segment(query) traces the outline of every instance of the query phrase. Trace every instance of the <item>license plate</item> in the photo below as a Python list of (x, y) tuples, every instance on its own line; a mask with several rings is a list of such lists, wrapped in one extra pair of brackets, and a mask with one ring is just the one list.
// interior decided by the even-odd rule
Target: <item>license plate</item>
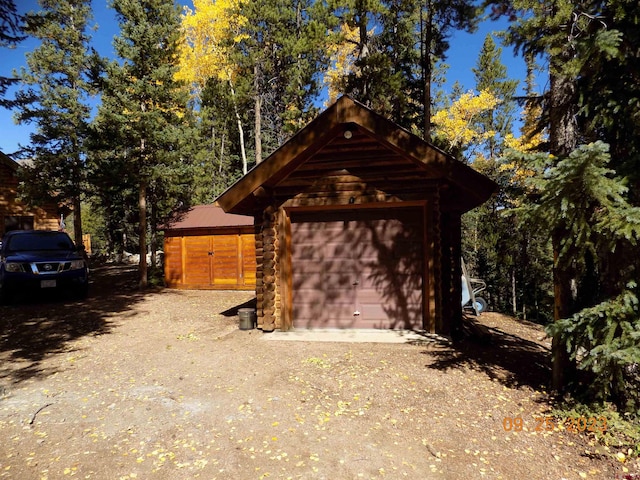
[(56, 286), (56, 280), (42, 280), (41, 283), (41, 288), (55, 288)]

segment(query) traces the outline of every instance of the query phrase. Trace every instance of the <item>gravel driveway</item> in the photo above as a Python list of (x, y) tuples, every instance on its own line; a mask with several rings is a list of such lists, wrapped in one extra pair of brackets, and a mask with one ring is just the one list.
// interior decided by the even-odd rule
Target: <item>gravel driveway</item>
[[(549, 411), (544, 386), (547, 376), (548, 352), (540, 329), (493, 314), (483, 316), (495, 340), (489, 345), (466, 344), (460, 347), (435, 339), (399, 344), (287, 341), (267, 341), (260, 330), (239, 330), (235, 309), (252, 300), (252, 293), (156, 289), (142, 293), (135, 290), (135, 272), (129, 267), (106, 267), (95, 271), (91, 297), (84, 302), (40, 300), (0, 308), (0, 478), (31, 479), (91, 478), (96, 479), (360, 479), (539, 479), (622, 478), (622, 465), (587, 436), (559, 430), (535, 432), (537, 419)], [(505, 419), (523, 418), (524, 430), (516, 432)]]

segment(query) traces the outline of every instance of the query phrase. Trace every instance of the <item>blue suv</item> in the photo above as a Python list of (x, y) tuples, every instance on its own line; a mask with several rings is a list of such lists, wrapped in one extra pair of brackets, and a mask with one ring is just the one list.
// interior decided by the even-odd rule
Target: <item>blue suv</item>
[(77, 298), (85, 298), (88, 292), (88, 267), (83, 255), (83, 247), (76, 248), (70, 237), (65, 232), (28, 230), (26, 231), (11, 231), (5, 234), (0, 247), (0, 303), (6, 303), (12, 300), (16, 294), (35, 291), (70, 290)]

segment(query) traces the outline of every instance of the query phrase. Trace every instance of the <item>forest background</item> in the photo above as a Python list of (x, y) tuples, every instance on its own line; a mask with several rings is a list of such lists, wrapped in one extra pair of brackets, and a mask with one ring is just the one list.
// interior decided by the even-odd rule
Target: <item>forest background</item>
[[(484, 3), (467, 0), (263, 0), (193, 0), (193, 8), (184, 10), (165, 0), (111, 0), (120, 29), (114, 41), (114, 59), (102, 58), (91, 46), (91, 2), (87, 0), (40, 0), (40, 9), (20, 17), (13, 0), (0, 0), (1, 47), (12, 47), (28, 36), (39, 41), (16, 78), (0, 78), (0, 103), (13, 110), (18, 121), (33, 128), (29, 143), (17, 154), (35, 167), (24, 169), (23, 196), (32, 202), (48, 197), (73, 206), (72, 230), (78, 240), (87, 231), (106, 254), (140, 251), (140, 287), (149, 281), (145, 252), (150, 251), (152, 267), (161, 239), (156, 229), (179, 210), (209, 202), (318, 114), (321, 98), (347, 94), (495, 180), (501, 189), (490, 201), (464, 217), (463, 254), (474, 275), (488, 282), (488, 300), (494, 309), (545, 324), (553, 338), (553, 389), (572, 392), (591, 405), (606, 406), (636, 422), (640, 412), (640, 321), (638, 313), (640, 128), (640, 9), (636, 0), (584, 1), (490, 0)], [(471, 92), (458, 87), (444, 94), (449, 39), (455, 31), (473, 32), (486, 15), (508, 19), (508, 28), (498, 37), (487, 36), (473, 71), (476, 84)], [(508, 78), (498, 42), (504, 41), (526, 59), (528, 70), (521, 95), (519, 81)], [(540, 93), (534, 81), (541, 73), (549, 79)], [(6, 95), (11, 84), (20, 85), (16, 97)]]

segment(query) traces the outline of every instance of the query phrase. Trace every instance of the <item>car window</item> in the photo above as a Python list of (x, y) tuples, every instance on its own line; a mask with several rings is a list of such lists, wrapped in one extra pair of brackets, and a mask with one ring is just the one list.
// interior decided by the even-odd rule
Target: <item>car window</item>
[(31, 234), (17, 235), (10, 238), (6, 246), (6, 250), (12, 252), (41, 250), (60, 251), (66, 251), (73, 250), (73, 244), (68, 236), (63, 233), (29, 233)]

